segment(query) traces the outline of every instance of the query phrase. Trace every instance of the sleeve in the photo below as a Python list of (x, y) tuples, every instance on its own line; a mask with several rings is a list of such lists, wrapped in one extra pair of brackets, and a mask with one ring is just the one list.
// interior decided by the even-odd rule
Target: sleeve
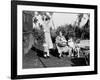
[(66, 42), (67, 42), (67, 41), (65, 37), (63, 37), (63, 41)]
[(57, 36), (56, 39), (56, 43), (57, 43), (61, 42), (59, 40), (59, 36)]

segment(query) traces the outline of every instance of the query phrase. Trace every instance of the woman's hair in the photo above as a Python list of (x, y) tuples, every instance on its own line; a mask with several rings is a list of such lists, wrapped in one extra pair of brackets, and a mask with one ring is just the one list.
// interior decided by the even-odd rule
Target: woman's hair
[(46, 15), (43, 15), (42, 19), (43, 21), (46, 20), (44, 21), (50, 20), (50, 17)]

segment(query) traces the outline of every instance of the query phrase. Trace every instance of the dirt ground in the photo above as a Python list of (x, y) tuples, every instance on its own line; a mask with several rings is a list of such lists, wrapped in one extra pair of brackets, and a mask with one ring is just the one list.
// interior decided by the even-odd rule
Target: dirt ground
[[(86, 61), (84, 57), (78, 58), (73, 58), (69, 57), (66, 55), (65, 55), (60, 59), (58, 58), (56, 54), (58, 53), (54, 52), (51, 52), (50, 54), (50, 58), (46, 59), (43, 57), (43, 53), (41, 52), (42, 51), (38, 52), (34, 49), (30, 49), (28, 53), (24, 55), (23, 56), (23, 69), (36, 68), (52, 67), (63, 67), (67, 66), (65, 67), (76, 66), (87, 66)], [(87, 46), (89, 46), (89, 41), (88, 40), (84, 40), (80, 42), (80, 44), (82, 47)]]

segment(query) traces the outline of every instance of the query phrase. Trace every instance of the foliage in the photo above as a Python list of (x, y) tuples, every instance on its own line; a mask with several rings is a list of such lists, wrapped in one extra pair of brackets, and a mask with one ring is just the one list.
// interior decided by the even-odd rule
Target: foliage
[(56, 33), (58, 36), (60, 31), (61, 31), (63, 35), (64, 35), (67, 40), (69, 40), (67, 39), (71, 37), (75, 37), (75, 35), (74, 28), (70, 25), (63, 25), (65, 26), (61, 26), (57, 28)]
[(34, 28), (33, 31), (33, 36), (37, 41), (39, 44), (43, 44), (44, 42), (44, 34), (43, 30), (38, 29)]
[(89, 25), (90, 27), (89, 23), (89, 19), (87, 22), (83, 27), (84, 28), (80, 28), (79, 26), (65, 25), (60, 26), (55, 30), (51, 30), (51, 35), (53, 42), (56, 37), (57, 35), (58, 37), (60, 30), (65, 37), (66, 39), (67, 40), (72, 37), (74, 40), (81, 39), (89, 39), (90, 33), (90, 29)]

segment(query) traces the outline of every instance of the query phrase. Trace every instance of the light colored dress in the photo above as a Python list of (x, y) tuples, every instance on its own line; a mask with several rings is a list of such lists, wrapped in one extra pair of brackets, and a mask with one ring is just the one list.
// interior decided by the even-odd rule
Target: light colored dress
[(44, 34), (45, 38), (45, 42), (43, 46), (44, 46), (44, 51), (48, 53), (49, 53), (49, 49), (52, 49), (53, 48), (53, 44), (51, 38), (50, 29), (50, 25), (48, 21), (48, 23), (44, 22), (43, 25)]
[[(71, 47), (70, 49), (67, 45), (67, 42), (64, 36), (57, 36), (56, 39), (56, 44), (59, 55), (60, 58), (63, 52), (67, 52), (71, 53)], [(64, 46), (60, 46), (61, 44)], [(59, 45), (59, 44), (60, 44), (60, 45)]]

